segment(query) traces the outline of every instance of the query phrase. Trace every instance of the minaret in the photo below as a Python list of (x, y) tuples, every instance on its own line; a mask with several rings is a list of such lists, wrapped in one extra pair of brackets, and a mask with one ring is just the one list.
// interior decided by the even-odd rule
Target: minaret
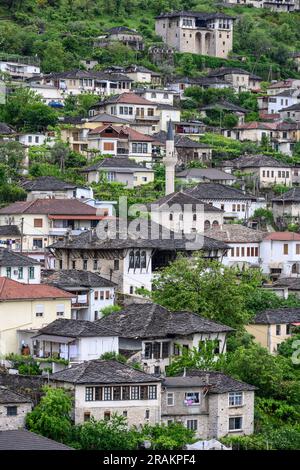
[(163, 162), (165, 166), (165, 194), (167, 195), (173, 193), (175, 190), (175, 168), (177, 161), (177, 156), (175, 150), (174, 136), (173, 127), (171, 120), (169, 120), (168, 125), (166, 141), (166, 148), (165, 155), (163, 159)]

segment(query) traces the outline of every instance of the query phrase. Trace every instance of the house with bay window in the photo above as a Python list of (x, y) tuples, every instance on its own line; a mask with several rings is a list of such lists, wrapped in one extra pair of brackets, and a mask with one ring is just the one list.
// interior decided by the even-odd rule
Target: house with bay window
[(74, 396), (74, 418), (75, 424), (80, 424), (94, 418), (95, 420), (110, 419), (112, 415), (116, 413), (126, 418), (129, 426), (139, 426), (147, 424), (153, 425), (161, 421), (161, 380), (142, 371), (137, 370), (126, 364), (121, 363), (115, 360), (91, 360), (55, 373), (50, 376), (50, 387), (62, 387), (73, 392)]
[(193, 430), (198, 438), (205, 439), (219, 438), (228, 435), (249, 435), (253, 433), (254, 427), (254, 395), (255, 387), (235, 379), (220, 372), (214, 371), (188, 370), (181, 376), (164, 378), (162, 385), (162, 406), (161, 411), (162, 423), (181, 422), (189, 429)]
[(186, 350), (194, 347), (199, 348), (199, 343), (214, 339), (215, 345), (215, 354), (224, 353), (226, 349), (226, 337), (233, 329), (225, 325), (215, 322), (196, 314), (189, 312), (172, 312), (162, 306), (151, 303), (133, 303), (121, 310), (104, 317), (96, 323), (108, 330), (115, 330), (119, 336), (119, 352), (131, 352), (131, 360), (141, 363), (145, 372), (157, 375), (164, 374), (172, 361), (172, 357), (180, 355)]

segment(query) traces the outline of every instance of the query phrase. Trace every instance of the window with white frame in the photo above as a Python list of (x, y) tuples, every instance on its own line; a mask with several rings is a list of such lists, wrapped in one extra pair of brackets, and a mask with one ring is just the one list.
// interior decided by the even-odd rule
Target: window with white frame
[(36, 316), (37, 317), (42, 317), (44, 313), (44, 305), (42, 304), (38, 304), (38, 306), (37, 304), (35, 308)]
[(187, 420), (186, 425), (187, 429), (194, 431), (196, 431), (198, 428), (198, 420), (194, 419), (190, 419), (192, 420)]
[(241, 392), (230, 392), (228, 396), (229, 398), (229, 406), (242, 406), (243, 404), (243, 393)]
[(85, 392), (85, 401), (93, 401), (93, 389), (94, 391), (93, 387), (86, 387)]
[(167, 406), (174, 406), (174, 393), (172, 392), (168, 392), (167, 395)]
[(243, 420), (241, 416), (237, 417), (230, 417), (229, 420), (229, 431), (235, 431), (242, 430), (242, 428)]
[(64, 304), (60, 304), (56, 305), (56, 315), (59, 317), (63, 317), (65, 312), (65, 308)]

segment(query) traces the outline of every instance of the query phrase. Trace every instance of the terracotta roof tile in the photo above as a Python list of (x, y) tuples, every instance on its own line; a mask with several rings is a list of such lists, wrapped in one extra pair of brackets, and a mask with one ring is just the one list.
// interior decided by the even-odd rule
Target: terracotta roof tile
[(55, 298), (70, 299), (75, 296), (56, 287), (43, 284), (38, 284), (32, 285), (20, 283), (16, 281), (9, 279), (5, 277), (0, 277), (0, 301), (13, 300), (43, 299), (50, 299)]
[(97, 210), (90, 206), (75, 199), (36, 199), (32, 201), (18, 201), (0, 209), (0, 214), (26, 214), (67, 215), (89, 215), (93, 216), (97, 215)]

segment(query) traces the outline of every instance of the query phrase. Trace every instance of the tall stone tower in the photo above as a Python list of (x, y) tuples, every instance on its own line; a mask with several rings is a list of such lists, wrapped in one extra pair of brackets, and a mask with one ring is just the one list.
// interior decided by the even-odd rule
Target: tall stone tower
[(177, 157), (175, 149), (174, 137), (173, 126), (171, 120), (168, 123), (167, 135), (166, 140), (166, 148), (165, 157), (163, 158), (163, 162), (165, 166), (165, 194), (167, 195), (173, 193), (175, 190), (175, 168), (177, 161)]

